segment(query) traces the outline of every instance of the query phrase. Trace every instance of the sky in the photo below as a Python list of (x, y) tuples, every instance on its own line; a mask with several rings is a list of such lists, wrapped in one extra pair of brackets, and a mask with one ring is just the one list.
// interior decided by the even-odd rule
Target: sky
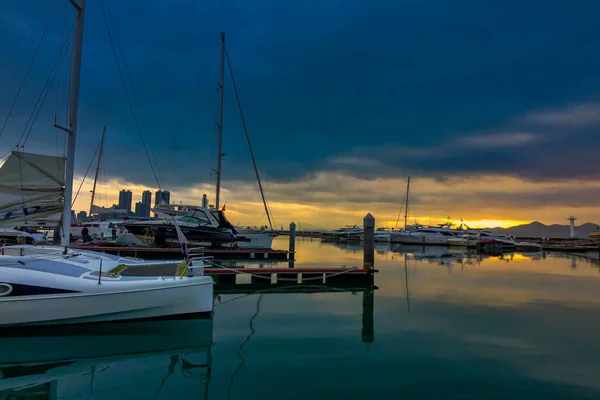
[[(198, 204), (203, 193), (214, 199), (217, 135), (215, 128), (218, 102), (219, 32), (226, 32), (226, 44), (252, 144), (276, 226), (294, 221), (307, 228), (331, 228), (358, 223), (370, 211), (379, 225), (395, 226), (405, 197), (407, 176), (411, 176), (409, 222), (432, 223), (462, 219), (475, 226), (507, 226), (534, 221), (568, 224), (567, 217), (574, 214), (580, 222), (600, 222), (600, 30), (595, 17), (600, 11), (600, 2), (583, 0), (567, 5), (562, 1), (517, 1), (453, 0), (287, 1), (261, 0), (250, 3), (238, 0), (183, 2), (88, 0), (86, 9), (74, 188), (78, 188), (97, 148), (103, 126), (107, 127), (98, 205), (113, 205), (121, 188), (131, 189), (137, 202), (143, 190), (159, 188), (144, 149), (144, 142), (156, 164), (160, 183), (176, 202)], [(54, 15), (0, 140), (2, 155), (17, 144), (70, 30), (73, 13), (67, 0), (37, 1), (0, 3), (0, 82), (0, 124), (4, 122), (50, 15)], [(222, 198), (231, 221), (242, 224), (267, 223), (230, 79), (225, 80)], [(25, 143), (24, 151), (62, 154), (64, 135), (53, 128), (54, 115), (64, 122), (69, 57), (67, 53)], [(115, 45), (141, 134), (137, 131), (106, 29), (101, 5), (105, 5)], [(74, 205), (77, 211), (89, 208), (92, 168)]]

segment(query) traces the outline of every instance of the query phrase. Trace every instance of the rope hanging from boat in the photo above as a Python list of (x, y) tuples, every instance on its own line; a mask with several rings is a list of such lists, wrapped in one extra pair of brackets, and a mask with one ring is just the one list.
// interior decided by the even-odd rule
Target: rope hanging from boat
[(57, 0), (53, 8), (50, 16), (46, 24), (42, 34), (35, 49), (34, 53), (27, 68), (26, 72), (20, 84), (16, 94), (10, 107), (2, 127), (0, 130), (0, 138), (5, 130), (19, 97), (25, 83), (30, 72), (37, 55), (47, 32), (49, 26), (52, 20), (58, 5), (59, 0)]
[(236, 99), (243, 127), (247, 141), (256, 176), (260, 192), (263, 202), (265, 210), (271, 230), (273, 232), (273, 225), (267, 202), (264, 193), (258, 169), (254, 155), (245, 120), (239, 96), (232, 69), (229, 54), (225, 48), (225, 55), (227, 59), (227, 65), (229, 70)]

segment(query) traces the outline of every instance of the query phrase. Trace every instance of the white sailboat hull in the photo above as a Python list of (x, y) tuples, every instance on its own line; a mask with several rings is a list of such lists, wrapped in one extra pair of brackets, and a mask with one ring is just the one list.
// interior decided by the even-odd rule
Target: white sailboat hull
[(189, 284), (123, 292), (49, 295), (45, 296), (26, 296), (10, 299), (6, 298), (0, 300), (0, 326), (25, 325), (54, 325), (151, 319), (172, 316), (181, 316), (189, 314), (209, 314), (213, 307), (213, 290), (212, 279), (208, 277)]
[[(24, 252), (24, 256), (0, 255), (0, 320), (0, 327), (27, 325), (55, 325), (162, 318), (190, 314), (211, 313), (213, 308), (213, 279), (207, 276), (177, 277), (102, 275), (99, 285), (98, 271), (111, 271), (119, 266), (143, 268), (156, 264), (177, 267), (177, 262), (163, 262), (153, 263), (126, 259), (87, 251), (77, 252), (70, 251), (65, 257), (53, 247), (15, 246), (3, 249), (5, 253)], [(197, 260), (195, 273), (202, 274), (202, 262)]]

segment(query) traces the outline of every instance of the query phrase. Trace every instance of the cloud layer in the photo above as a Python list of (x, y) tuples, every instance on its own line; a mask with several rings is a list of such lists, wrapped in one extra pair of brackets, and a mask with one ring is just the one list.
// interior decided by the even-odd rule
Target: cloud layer
[[(411, 174), (443, 200), (445, 189), (460, 181), (470, 184), (468, 208), (460, 214), (505, 213), (503, 219), (550, 219), (543, 209), (552, 206), (556, 215), (564, 210), (590, 208), (599, 175), (600, 79), (600, 29), (595, 19), (600, 3), (584, 0), (567, 8), (559, 1), (502, 2), (491, 5), (466, 0), (417, 2), (382, 0), (344, 4), (331, 0), (316, 2), (279, 2), (264, 0), (251, 6), (241, 1), (190, 4), (131, 1), (124, 5), (110, 0), (116, 31), (137, 95), (137, 116), (153, 148), (165, 187), (187, 199), (195, 196), (194, 188), (213, 183), (216, 146), (214, 126), (217, 104), (218, 32), (227, 31), (229, 52), (255, 153), (273, 204), (340, 205), (341, 214), (384, 203), (391, 210), (401, 194), (388, 190)], [(86, 19), (76, 174), (83, 176), (96, 147), (103, 126), (107, 126), (104, 169), (110, 182), (131, 182), (148, 187), (157, 187), (122, 88), (98, 2), (89, 2)], [(8, 110), (54, 4), (39, 0), (25, 4), (10, 2), (0, 5), (0, 35), (6, 39), (0, 67), (0, 110)], [(238, 204), (252, 200), (254, 175), (230, 82), (226, 83), (224, 139), (224, 184)], [(63, 37), (63, 5), (61, 1), (0, 144), (3, 153), (16, 143), (54, 61)], [(62, 95), (54, 85), (35, 124), (26, 150), (55, 153), (54, 113)], [(454, 213), (453, 206), (420, 193), (425, 215)], [(498, 179), (515, 185), (488, 194), (487, 179)], [(64, 86), (67, 70), (66, 64), (56, 82)]]

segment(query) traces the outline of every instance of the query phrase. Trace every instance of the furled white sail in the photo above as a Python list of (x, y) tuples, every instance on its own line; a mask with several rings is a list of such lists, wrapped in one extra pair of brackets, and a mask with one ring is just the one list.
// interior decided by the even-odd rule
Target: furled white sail
[(127, 214), (127, 210), (123, 209), (117, 209), (102, 207), (96, 205), (92, 205), (92, 209), (91, 210), (93, 215), (112, 214)]
[(11, 227), (26, 225), (46, 225), (55, 226), (61, 218), (62, 212), (66, 158), (13, 151), (4, 164), (0, 168), (0, 227)]

